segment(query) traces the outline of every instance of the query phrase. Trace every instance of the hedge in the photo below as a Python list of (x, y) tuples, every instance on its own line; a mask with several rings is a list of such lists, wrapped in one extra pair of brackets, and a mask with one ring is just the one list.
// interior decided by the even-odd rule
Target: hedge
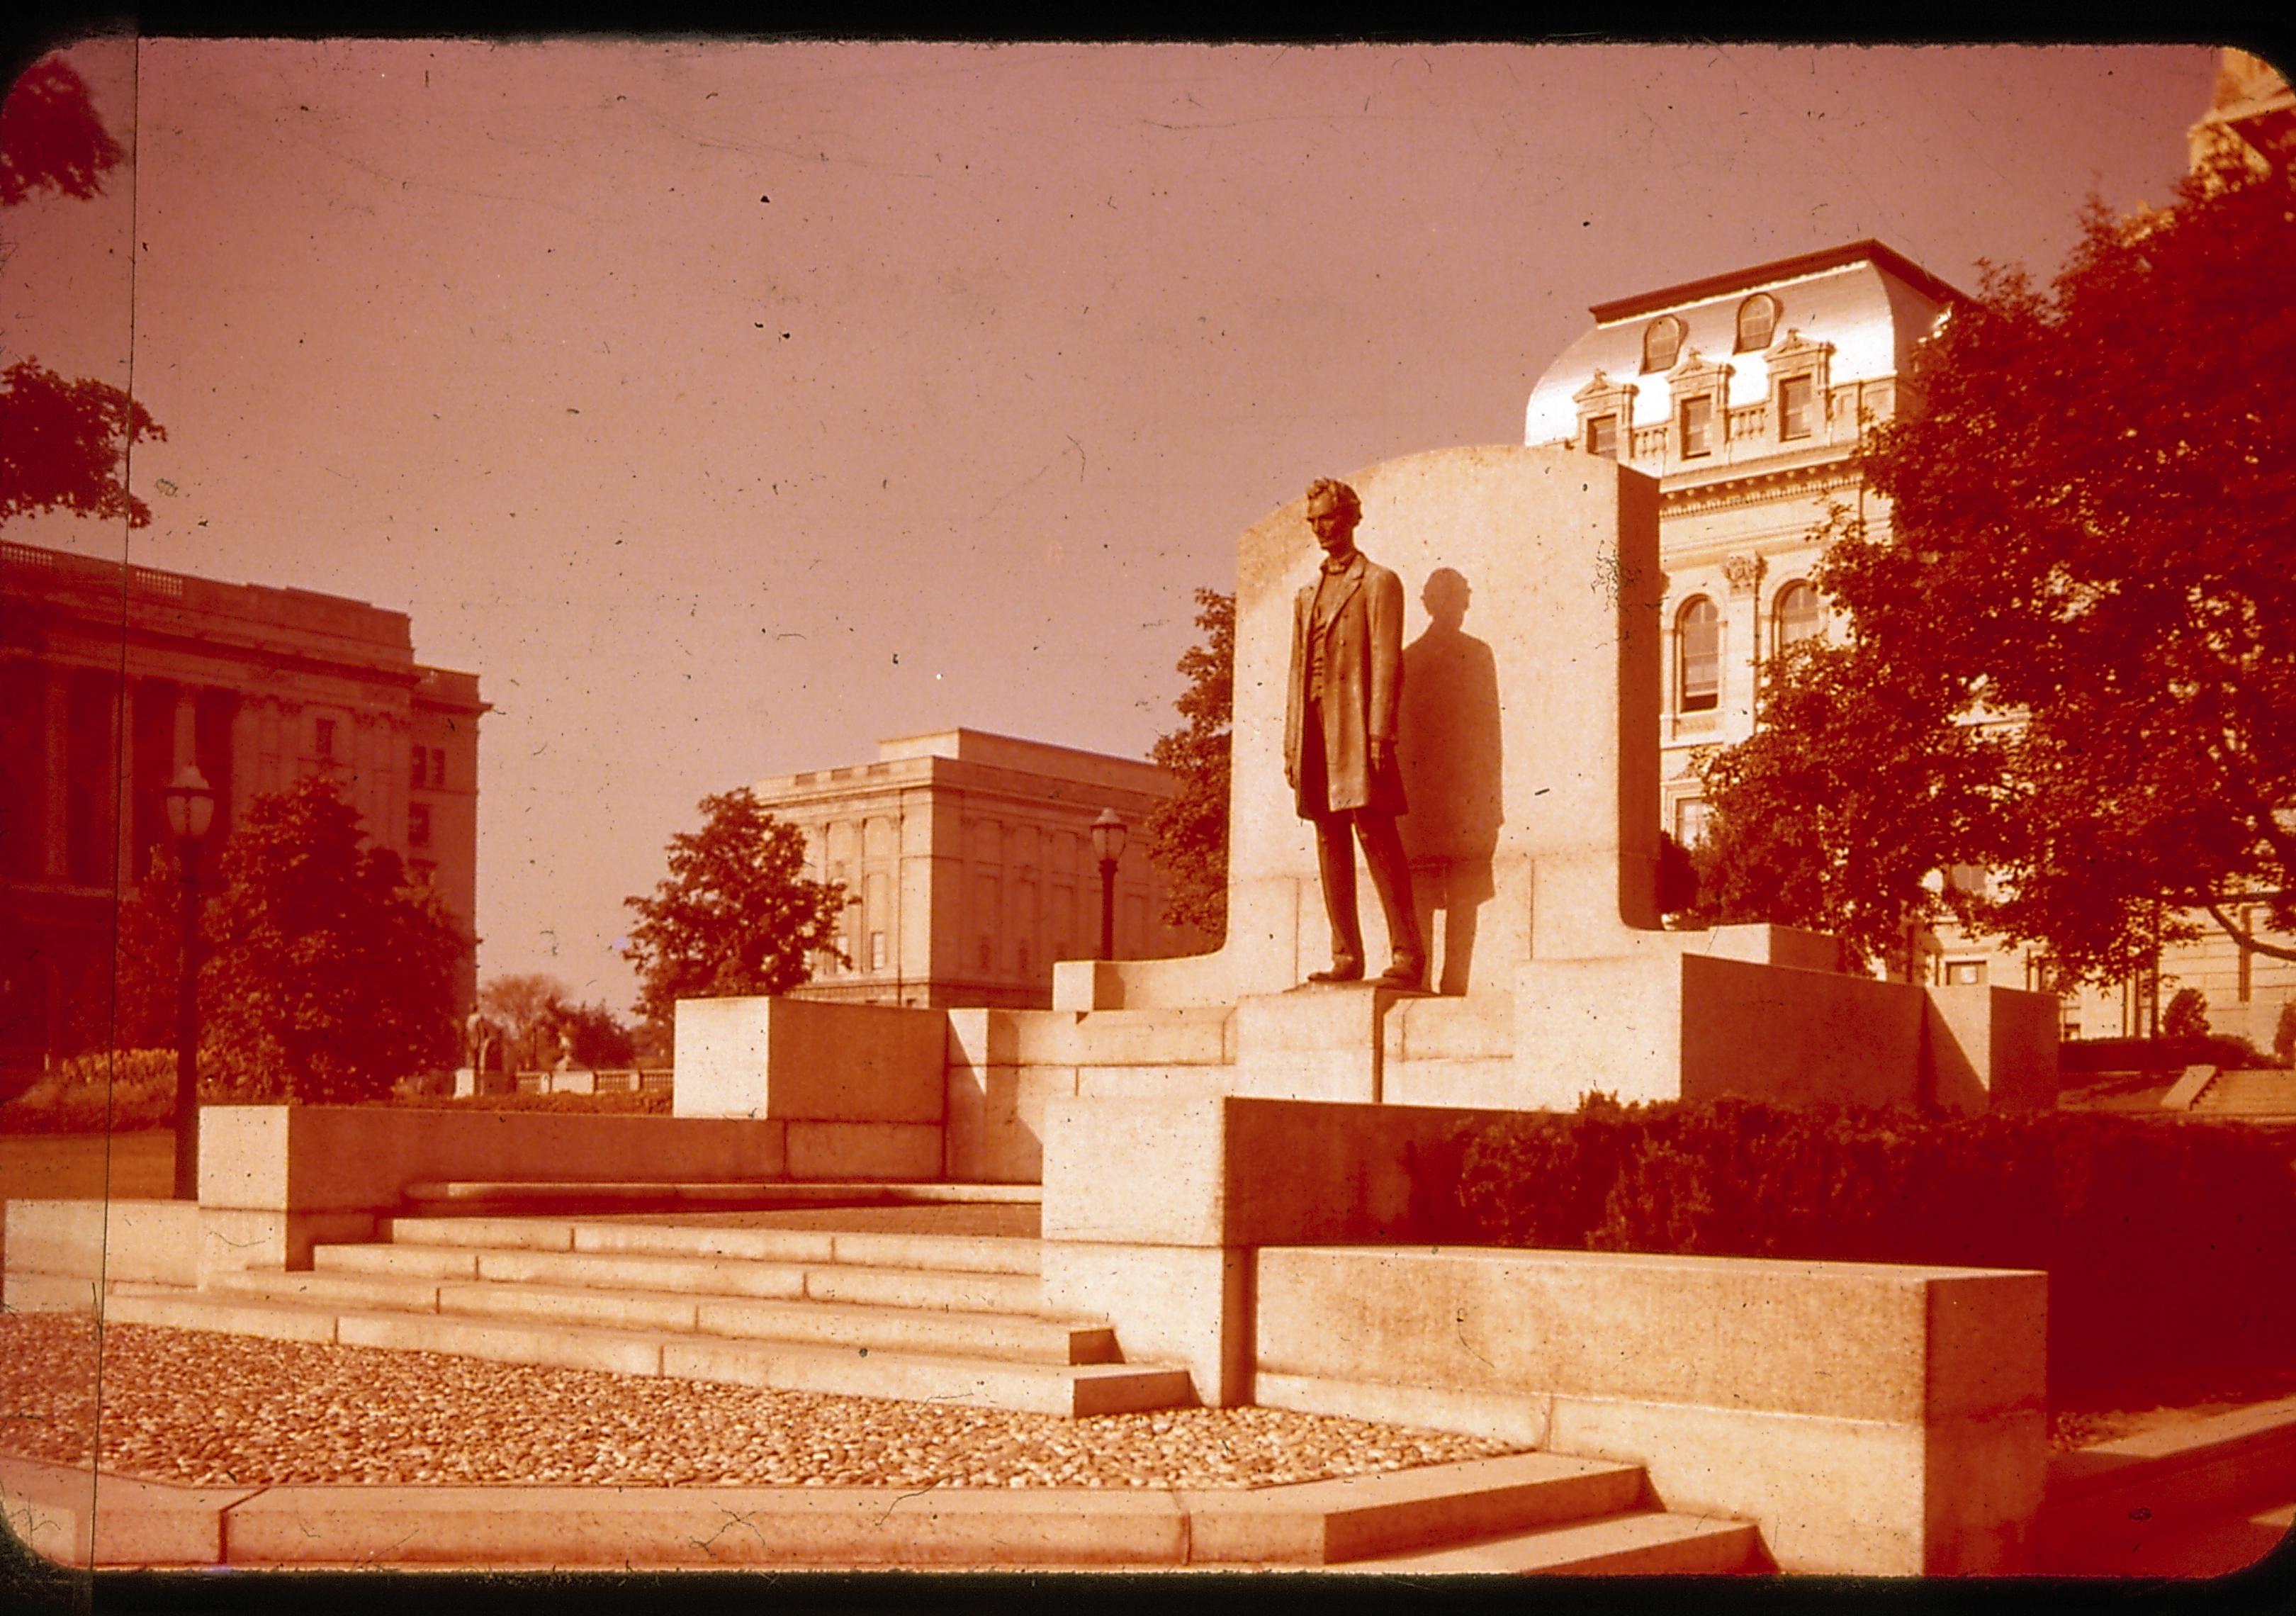
[(1455, 1134), (1445, 1161), (1423, 1163), (1423, 1218), (1447, 1241), (1510, 1246), (2043, 1269), (2048, 1273), (2051, 1397), (2062, 1405), (2136, 1407), (2276, 1384), (2296, 1369), (2296, 1140), (2288, 1130), (2085, 1112), (2035, 1112), (1973, 1117), (1851, 1108), (1782, 1108), (1738, 1100), (1628, 1107), (1593, 1095), (1576, 1114), (1532, 1113)]

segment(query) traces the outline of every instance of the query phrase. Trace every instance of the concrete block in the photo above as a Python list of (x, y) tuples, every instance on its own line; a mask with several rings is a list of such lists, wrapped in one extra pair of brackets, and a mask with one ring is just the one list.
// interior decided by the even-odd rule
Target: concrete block
[(1224, 1100), (1051, 1100), (1046, 1107), (1042, 1232), (1046, 1240), (1208, 1246), (1225, 1244), (1226, 1173)]
[(806, 1270), (804, 1294), (811, 1300), (889, 1307), (973, 1312), (1032, 1313), (1043, 1303), (1042, 1281), (1036, 1274), (967, 1273), (852, 1267), (840, 1264)]
[(10, 1527), (22, 1544), (53, 1563), (85, 1570), (92, 1564), (105, 1567), (208, 1566), (222, 1562), (221, 1519), (231, 1507), (259, 1489), (179, 1487), (35, 1460), (0, 1456), (0, 1496)]
[(1389, 1104), (1492, 1111), (1524, 1109), (1520, 1103), (1518, 1070), (1512, 1055), (1485, 1059), (1438, 1059), (1399, 1061), (1390, 1054), (1385, 1063), (1382, 1087)]
[(1511, 989), (1501, 986), (1465, 996), (1403, 998), (1388, 1008), (1383, 1021), (1384, 1055), (1390, 1070), (1398, 1062), (1505, 1059), (1512, 1055), (1514, 1033), (1513, 999)]
[(1281, 994), (1247, 997), (1236, 1007), (1237, 1057), (1230, 1090), (1241, 1095), (1374, 1103), (1382, 1099), (1382, 1020), (1402, 996), (1361, 983), (1300, 986)]
[(86, 1276), (9, 1271), (0, 1282), (0, 1306), (9, 1312), (94, 1311), (101, 1282)]
[(1707, 931), (1676, 933), (1685, 952), (1749, 963), (1822, 972), (1839, 972), (1844, 968), (1841, 939), (1830, 934), (1800, 928), (1764, 923), (1738, 923), (1715, 927)]
[(718, 1227), (703, 1225), (595, 1222), (578, 1222), (570, 1226), (571, 1250), (581, 1253), (729, 1258), (796, 1265), (832, 1261), (835, 1236), (826, 1229)]
[(706, 1334), (900, 1352), (935, 1352), (964, 1357), (1012, 1358), (1053, 1364), (1076, 1364), (1120, 1361), (1113, 1332), (1104, 1325), (1012, 1315), (943, 1312), (814, 1301), (701, 1300), (693, 1327)]
[(203, 1284), (217, 1275), (250, 1267), (308, 1268), (318, 1246), (331, 1243), (372, 1239), (378, 1219), (364, 1211), (303, 1212), (202, 1207), (200, 1210), (199, 1271)]
[(1923, 1079), (1926, 1093), (1939, 1105), (1966, 1112), (2054, 1108), (2057, 1101), (2060, 1006), (2054, 996), (1980, 984), (1928, 987), (1924, 1024)]
[(676, 1030), (677, 1077), (672, 1101), (675, 1116), (939, 1124), (943, 1115), (943, 1073), (947, 1065), (948, 1030), (944, 1012), (911, 1007), (768, 997), (729, 997), (679, 1001)]
[[(847, 1179), (897, 1181), (921, 1181), (937, 1178), (942, 1170), (944, 1153), (942, 1129), (938, 1122), (921, 1124), (792, 1120), (788, 1123), (788, 1176), (798, 1180)], [(942, 1081), (936, 1072), (936, 1087)]]
[(113, 1290), (106, 1295), (105, 1314), (107, 1320), (306, 1342), (328, 1343), (337, 1340), (335, 1314), (328, 1308), (234, 1298), (187, 1290), (170, 1294)]
[(1125, 1364), (1071, 1366), (835, 1348), (787, 1342), (698, 1338), (663, 1343), (663, 1373), (679, 1377), (838, 1396), (875, 1397), (1013, 1410), (1070, 1417), (1174, 1406), (1187, 1398), (1187, 1377), (1179, 1370)]
[(496, 1361), (594, 1370), (621, 1374), (652, 1375), (661, 1372), (662, 1340), (650, 1335), (603, 1328), (426, 1314), (344, 1313), (337, 1322), (336, 1339), (340, 1344), (451, 1354)]
[(356, 1309), (384, 1308), (426, 1312), (438, 1310), (439, 1286), (437, 1281), (421, 1276), (301, 1271), (246, 1269), (212, 1276), (206, 1293), (257, 1298), (303, 1305)]
[(475, 1247), (545, 1251), (570, 1251), (574, 1249), (572, 1221), (521, 1218), (485, 1218), (401, 1217), (379, 1219), (377, 1236), (398, 1244)]
[(1254, 1401), (1258, 1406), (1496, 1439), (1537, 1448), (1548, 1445), (1550, 1399), (1546, 1395), (1512, 1395), (1447, 1387), (1407, 1385), (1382, 1381), (1353, 1381), (1284, 1373), (1270, 1368), (1264, 1360), (1254, 1374)]
[(1740, 1095), (1785, 1103), (1912, 1104), (1918, 1099), (1924, 995), (1920, 987), (1831, 971), (1804, 971), (1656, 947), (1616, 957), (1533, 962), (1515, 976), (1516, 1049), (1522, 1104), (1538, 1109), (1573, 1110), (1587, 1091), (1605, 1091), (1628, 1103)]
[(761, 1182), (784, 1177), (783, 1129), (780, 1122), (669, 1117), (506, 1112), (467, 1113), (405, 1108), (324, 1106), (203, 1106), (201, 1134), (201, 1208), (300, 1213), (396, 1211), (406, 1186), (422, 1183), (639, 1182)]
[(696, 1330), (698, 1301), (696, 1296), (478, 1282), (448, 1282), (437, 1286), (437, 1311), (451, 1315), (596, 1326), (631, 1331)]
[(998, 1065), (953, 1065), (947, 1074), (947, 1116), (944, 1171), (950, 1179), (962, 1182), (1036, 1183), (1042, 1171), (1042, 1116), (1047, 1100), (1074, 1096), (1078, 1076), (1074, 1067)]
[(1018, 1064), (1016, 1017), (1028, 1013), (982, 1007), (962, 1007), (945, 1010), (947, 1033), (945, 1061), (949, 1067), (981, 1067)]
[(1231, 1249), (1047, 1242), (1043, 1250), (1042, 1305), (1047, 1312), (1103, 1318), (1111, 1325), (1128, 1358), (1185, 1366), (1197, 1399), (1207, 1406), (1231, 1407), (1252, 1401), (1249, 1253)]
[(343, 1274), (439, 1280), (465, 1280), (477, 1278), (480, 1254), (476, 1250), (447, 1247), (400, 1246), (387, 1244), (327, 1244), (315, 1247), (311, 1254), (311, 1270), (320, 1274)]
[(479, 1251), (476, 1254), (476, 1278), (496, 1282), (693, 1294), (792, 1297), (803, 1294), (805, 1270), (798, 1266), (728, 1258), (681, 1258), (641, 1254), (570, 1253)]
[(1421, 1158), (1478, 1113), (1447, 1108), (1335, 1103), (1232, 1096), (1201, 1100), (1074, 1100), (1048, 1105), (1043, 1228), (1046, 1238), (1137, 1243), (1249, 1246), (1329, 1241), (1414, 1239), (1412, 1214)]
[(1189, 1099), (1215, 1097), (1231, 1092), (1236, 1069), (1231, 1066), (1196, 1065), (1135, 1067), (1105, 1065), (1078, 1068), (1076, 1095), (1089, 1099)]
[(1152, 1010), (1099, 1010), (1086, 1013), (1051, 1012), (1013, 1012), (1013, 1060), (1018, 1064), (1136, 1066), (1219, 1064), (1229, 1058), (1228, 1029), (1234, 1012), (1225, 1005)]
[(1450, 1547), (1390, 1556), (1340, 1567), (1343, 1571), (1404, 1577), (1487, 1575), (1652, 1576), (1692, 1577), (1729, 1575), (1764, 1569), (1766, 1559), (1757, 1527), (1746, 1522), (1655, 1511), (1644, 1511)]
[[(1393, 1385), (1398, 1408), (1423, 1405), (1442, 1423), (1544, 1399), (1549, 1449), (1644, 1464), (1665, 1507), (1755, 1519), (1781, 1564), (1796, 1570), (1910, 1575), (1925, 1571), (2016, 1569), (2040, 1491), (2046, 1277), (2038, 1274), (1603, 1253), (1380, 1248), (1262, 1249), (1254, 1294), (1260, 1384), (1294, 1406), (1324, 1407), (1365, 1383)], [(1447, 1409), (1430, 1390), (1464, 1395)]]
[(895, 1268), (932, 1268), (994, 1274), (1030, 1275), (1039, 1271), (1038, 1243), (1025, 1237), (945, 1235), (916, 1235), (883, 1232), (838, 1231), (832, 1235), (833, 1259), (838, 1263)]
[(197, 1284), (199, 1210), (195, 1202), (168, 1200), (91, 1199), (10, 1199), (5, 1203), (4, 1260), (9, 1271), (176, 1284)]
[(1669, 1511), (1752, 1519), (1781, 1569), (1792, 1572), (1904, 1577), (1923, 1575), (1924, 1566), (1923, 1432), (1915, 1425), (1622, 1400), (1556, 1398), (1550, 1443), (1554, 1450), (1644, 1464), (1657, 1500)]
[(1191, 1522), (1190, 1561), (1326, 1564), (1618, 1513), (1643, 1503), (1645, 1481), (1638, 1467), (1546, 1454), (1527, 1454), (1251, 1490), (1186, 1490), (1178, 1495)]
[(905, 1494), (882, 1488), (274, 1488), (231, 1510), (230, 1562), (248, 1565), (397, 1563), (545, 1567), (886, 1566), (1174, 1564), (1185, 1556), (1185, 1519), (1168, 1492), (945, 1489)]

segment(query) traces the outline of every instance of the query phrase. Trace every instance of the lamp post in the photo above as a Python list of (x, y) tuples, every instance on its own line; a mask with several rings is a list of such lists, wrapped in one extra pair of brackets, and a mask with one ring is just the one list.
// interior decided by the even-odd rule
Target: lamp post
[(1114, 956), (1114, 922), (1113, 910), (1114, 883), (1118, 862), (1124, 846), (1128, 826), (1111, 808), (1104, 808), (1090, 827), (1091, 841), (1099, 867), (1102, 890), (1100, 947), (1097, 958), (1111, 961)]
[(196, 991), (201, 852), (212, 823), (215, 803), (214, 792), (194, 764), (185, 763), (164, 792), (168, 824), (177, 849), (181, 874), (181, 966), (178, 997), (177, 1036), (178, 1052), (175, 1112), (174, 1197), (179, 1200), (198, 1199), (197, 1083), (198, 1014)]

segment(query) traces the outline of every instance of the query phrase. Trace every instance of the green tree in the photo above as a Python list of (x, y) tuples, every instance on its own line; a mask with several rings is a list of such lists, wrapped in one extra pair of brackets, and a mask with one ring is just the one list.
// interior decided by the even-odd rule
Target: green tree
[(1235, 596), (1204, 588), (1196, 591), (1197, 623), (1205, 638), (1183, 654), (1177, 666), (1188, 683), (1175, 706), (1185, 723), (1153, 742), (1151, 759), (1177, 778), (1178, 791), (1152, 811), (1146, 830), (1149, 857), (1164, 874), (1167, 890), (1164, 918), (1174, 926), (1196, 926), (1217, 942), (1226, 931), (1234, 649)]
[(200, 988), (204, 1048), (213, 1052), (226, 1079), (242, 1092), (335, 1102), (382, 1097), (399, 1079), (455, 1063), (461, 1039), (454, 1014), (456, 975), (471, 945), (433, 892), (406, 883), (396, 853), (363, 843), (358, 815), (329, 781), (311, 777), (286, 792), (257, 797), (220, 849), (205, 911)]
[(2198, 989), (2187, 987), (2180, 989), (2173, 995), (2161, 1017), (2160, 1031), (2162, 1037), (2173, 1039), (2197, 1039), (2208, 1037), (2210, 1030), (2205, 996)]
[(776, 819), (744, 788), (701, 800), (701, 830), (674, 834), (668, 848), (668, 876), (651, 898), (634, 896), (624, 900), (639, 916), (624, 955), (636, 964), (642, 980), (638, 1012), (650, 1020), (669, 1021), (678, 998), (781, 994), (809, 980), (815, 954), (844, 957), (835, 942), (834, 924), (849, 901), (841, 884), (805, 879), (803, 836), (796, 827)]
[(538, 1070), (554, 1062), (558, 1054), (556, 1026), (558, 1015), (568, 999), (566, 984), (545, 973), (501, 975), (488, 978), (479, 988), (480, 1010), (502, 1028), (504, 1040), (504, 1070)]
[[(1767, 672), (1761, 734), (1716, 759), (1708, 774), (1715, 833), (1709, 860), (1732, 915), (1839, 929), (1874, 953), (1894, 927), (1949, 911), (1981, 931), (2045, 947), (2061, 980), (2117, 980), (2213, 923), (2256, 952), (2296, 958), (2236, 920), (2235, 902), (2258, 906), (2269, 930), (2296, 930), (2296, 583), (2288, 545), (2296, 526), (2296, 201), (2286, 180), (2218, 171), (2188, 179), (2171, 209), (2122, 219), (2093, 202), (2079, 244), (2046, 292), (2018, 271), (1984, 268), (1980, 289), (1915, 357), (1902, 414), (1870, 432), (1860, 459), (1867, 488), (1891, 506), (1890, 537), (1841, 517), (1816, 579), (1853, 626), (1849, 643), (1792, 654)], [(1936, 889), (1932, 871), (1985, 864), (1997, 874), (1991, 896)]]
[[(66, 379), (28, 357), (0, 369), (0, 522), (42, 511), (66, 510), (142, 528), (152, 520), (148, 506), (128, 491), (124, 458), (137, 440), (166, 439), (165, 430), (127, 393), (102, 381)], [(103, 176), (125, 158), (94, 111), (85, 80), (62, 58), (50, 55), (24, 73), (0, 103), (0, 209), (14, 207), (45, 193), (85, 201), (100, 193)]]

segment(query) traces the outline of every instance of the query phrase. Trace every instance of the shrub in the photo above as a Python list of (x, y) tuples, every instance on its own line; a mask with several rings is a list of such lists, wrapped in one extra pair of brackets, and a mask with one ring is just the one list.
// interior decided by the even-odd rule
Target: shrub
[(2205, 1038), (2209, 1035), (2210, 1026), (2205, 996), (2197, 989), (2186, 987), (2173, 995), (2162, 1015), (2160, 1030), (2163, 1037), (2172, 1039)]
[(2050, 1376), (2054, 1397), (2132, 1405), (2296, 1366), (2296, 1187), (2286, 1132), (2070, 1112), (1962, 1118), (1874, 1110), (1774, 1107), (1740, 1100), (1622, 1108), (1596, 1095), (1575, 1115), (1530, 1115), (1464, 1129), (1456, 1143), (1458, 1196), (1437, 1237), (1517, 1246), (2043, 1269), (2049, 1274)]

